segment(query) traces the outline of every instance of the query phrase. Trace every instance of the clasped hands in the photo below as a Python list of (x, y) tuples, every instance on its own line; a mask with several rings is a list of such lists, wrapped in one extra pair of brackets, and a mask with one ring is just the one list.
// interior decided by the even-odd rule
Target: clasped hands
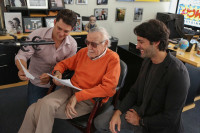
[[(116, 112), (114, 113), (110, 122), (110, 126), (109, 128), (112, 133), (117, 133), (117, 131), (115, 129), (115, 125), (117, 125), (117, 130), (120, 131), (121, 127), (121, 120), (120, 115), (122, 114), (120, 110), (116, 110), (118, 111), (114, 111)], [(129, 109), (126, 113), (125, 118), (127, 122), (135, 126), (139, 126), (139, 122), (140, 118), (137, 112), (133, 109)]]

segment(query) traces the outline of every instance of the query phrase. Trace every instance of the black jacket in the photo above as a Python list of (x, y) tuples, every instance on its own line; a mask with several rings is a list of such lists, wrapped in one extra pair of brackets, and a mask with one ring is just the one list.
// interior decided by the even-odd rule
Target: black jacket
[(126, 96), (122, 101), (118, 109), (123, 113), (124, 113), (131, 108), (135, 109), (143, 120), (144, 124), (143, 132), (146, 133), (183, 133), (181, 118), (181, 113), (184, 106), (188, 91), (190, 85), (190, 81), (188, 72), (186, 68), (182, 62), (172, 55), (169, 52), (163, 62), (159, 66), (157, 70), (152, 77), (152, 81), (149, 85), (145, 87), (145, 96), (144, 93), (145, 76), (148, 70), (151, 63), (151, 59), (146, 59), (144, 60), (138, 77), (135, 83)]

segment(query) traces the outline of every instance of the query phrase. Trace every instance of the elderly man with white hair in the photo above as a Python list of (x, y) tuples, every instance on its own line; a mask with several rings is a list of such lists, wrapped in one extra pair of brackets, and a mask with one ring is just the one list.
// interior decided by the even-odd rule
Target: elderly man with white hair
[[(87, 114), (91, 112), (93, 107), (93, 102), (92, 98), (99, 97), (105, 97), (102, 102), (107, 102), (108, 98), (113, 96), (116, 91), (115, 89), (118, 83), (119, 78), (120, 74), (120, 61), (119, 57), (116, 52), (114, 52), (108, 48), (110, 42), (108, 33), (103, 27), (97, 27), (90, 30), (85, 41), (87, 47), (82, 49), (75, 55), (60, 62), (54, 67), (53, 74), (60, 79), (62, 78), (62, 73), (66, 70), (74, 70), (75, 72), (71, 79), (71, 83), (76, 87), (77, 87), (83, 90), (79, 91), (72, 88), (65, 86), (48, 95), (43, 98), (38, 100), (38, 102), (33, 104), (29, 107), (27, 111), (23, 122), (19, 132), (22, 133), (52, 133), (52, 127), (54, 122), (54, 118), (71, 119)], [(62, 85), (54, 80), (52, 81), (57, 85)]]

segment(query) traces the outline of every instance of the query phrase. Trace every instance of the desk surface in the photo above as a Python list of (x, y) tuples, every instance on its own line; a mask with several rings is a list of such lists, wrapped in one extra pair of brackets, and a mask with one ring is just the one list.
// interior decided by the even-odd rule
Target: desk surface
[[(186, 52), (182, 55), (178, 54), (178, 52), (176, 53), (176, 57), (182, 61), (186, 63), (190, 64), (196, 67), (200, 67), (200, 57), (196, 56), (196, 51), (194, 51), (194, 49), (195, 45), (194, 44), (190, 52)], [(175, 45), (171, 43), (169, 45), (172, 47), (168, 48), (175, 51), (178, 51), (173, 48)], [(126, 45), (121, 45), (119, 46), (127, 50), (128, 50), (128, 47), (130, 46)]]
[[(183, 52), (185, 53), (181, 55), (180, 53), (179, 55), (179, 52), (176, 53), (176, 57), (182, 61), (186, 63), (190, 64), (197, 67), (200, 67), (200, 57), (196, 56), (196, 51), (194, 51), (195, 46), (194, 44), (190, 52)], [(169, 44), (170, 48), (169, 49), (176, 51), (177, 51), (173, 48), (175, 45), (171, 43)]]
[[(86, 35), (89, 33), (85, 31), (81, 31), (83, 32), (70, 32), (70, 35), (74, 36), (77, 35)], [(0, 36), (0, 40), (4, 40), (13, 39), (13, 37), (9, 35), (4, 35), (6, 36)], [(13, 34), (16, 35), (18, 39), (19, 39), (24, 36), (27, 36), (31, 33), (23, 33), (19, 34)]]

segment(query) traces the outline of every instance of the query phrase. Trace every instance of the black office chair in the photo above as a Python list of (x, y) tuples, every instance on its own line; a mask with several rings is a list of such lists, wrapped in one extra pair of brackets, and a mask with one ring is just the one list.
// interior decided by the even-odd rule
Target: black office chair
[[(85, 133), (90, 133), (94, 130), (93, 121), (93, 120), (95, 117), (96, 116), (104, 111), (112, 104), (116, 107), (118, 98), (119, 96), (120, 90), (123, 86), (125, 81), (125, 78), (127, 74), (127, 66), (125, 62), (121, 60), (120, 61), (121, 71), (119, 80), (118, 84), (116, 88), (116, 94), (108, 100), (109, 101), (103, 104), (102, 102), (103, 98), (94, 98), (95, 102), (95, 104), (90, 114), (85, 115), (72, 119), (67, 120), (73, 125)], [(49, 92), (54, 89), (52, 85), (51, 88), (50, 87)], [(68, 76), (69, 77), (72, 75)], [(55, 88), (55, 85), (54, 86)]]

